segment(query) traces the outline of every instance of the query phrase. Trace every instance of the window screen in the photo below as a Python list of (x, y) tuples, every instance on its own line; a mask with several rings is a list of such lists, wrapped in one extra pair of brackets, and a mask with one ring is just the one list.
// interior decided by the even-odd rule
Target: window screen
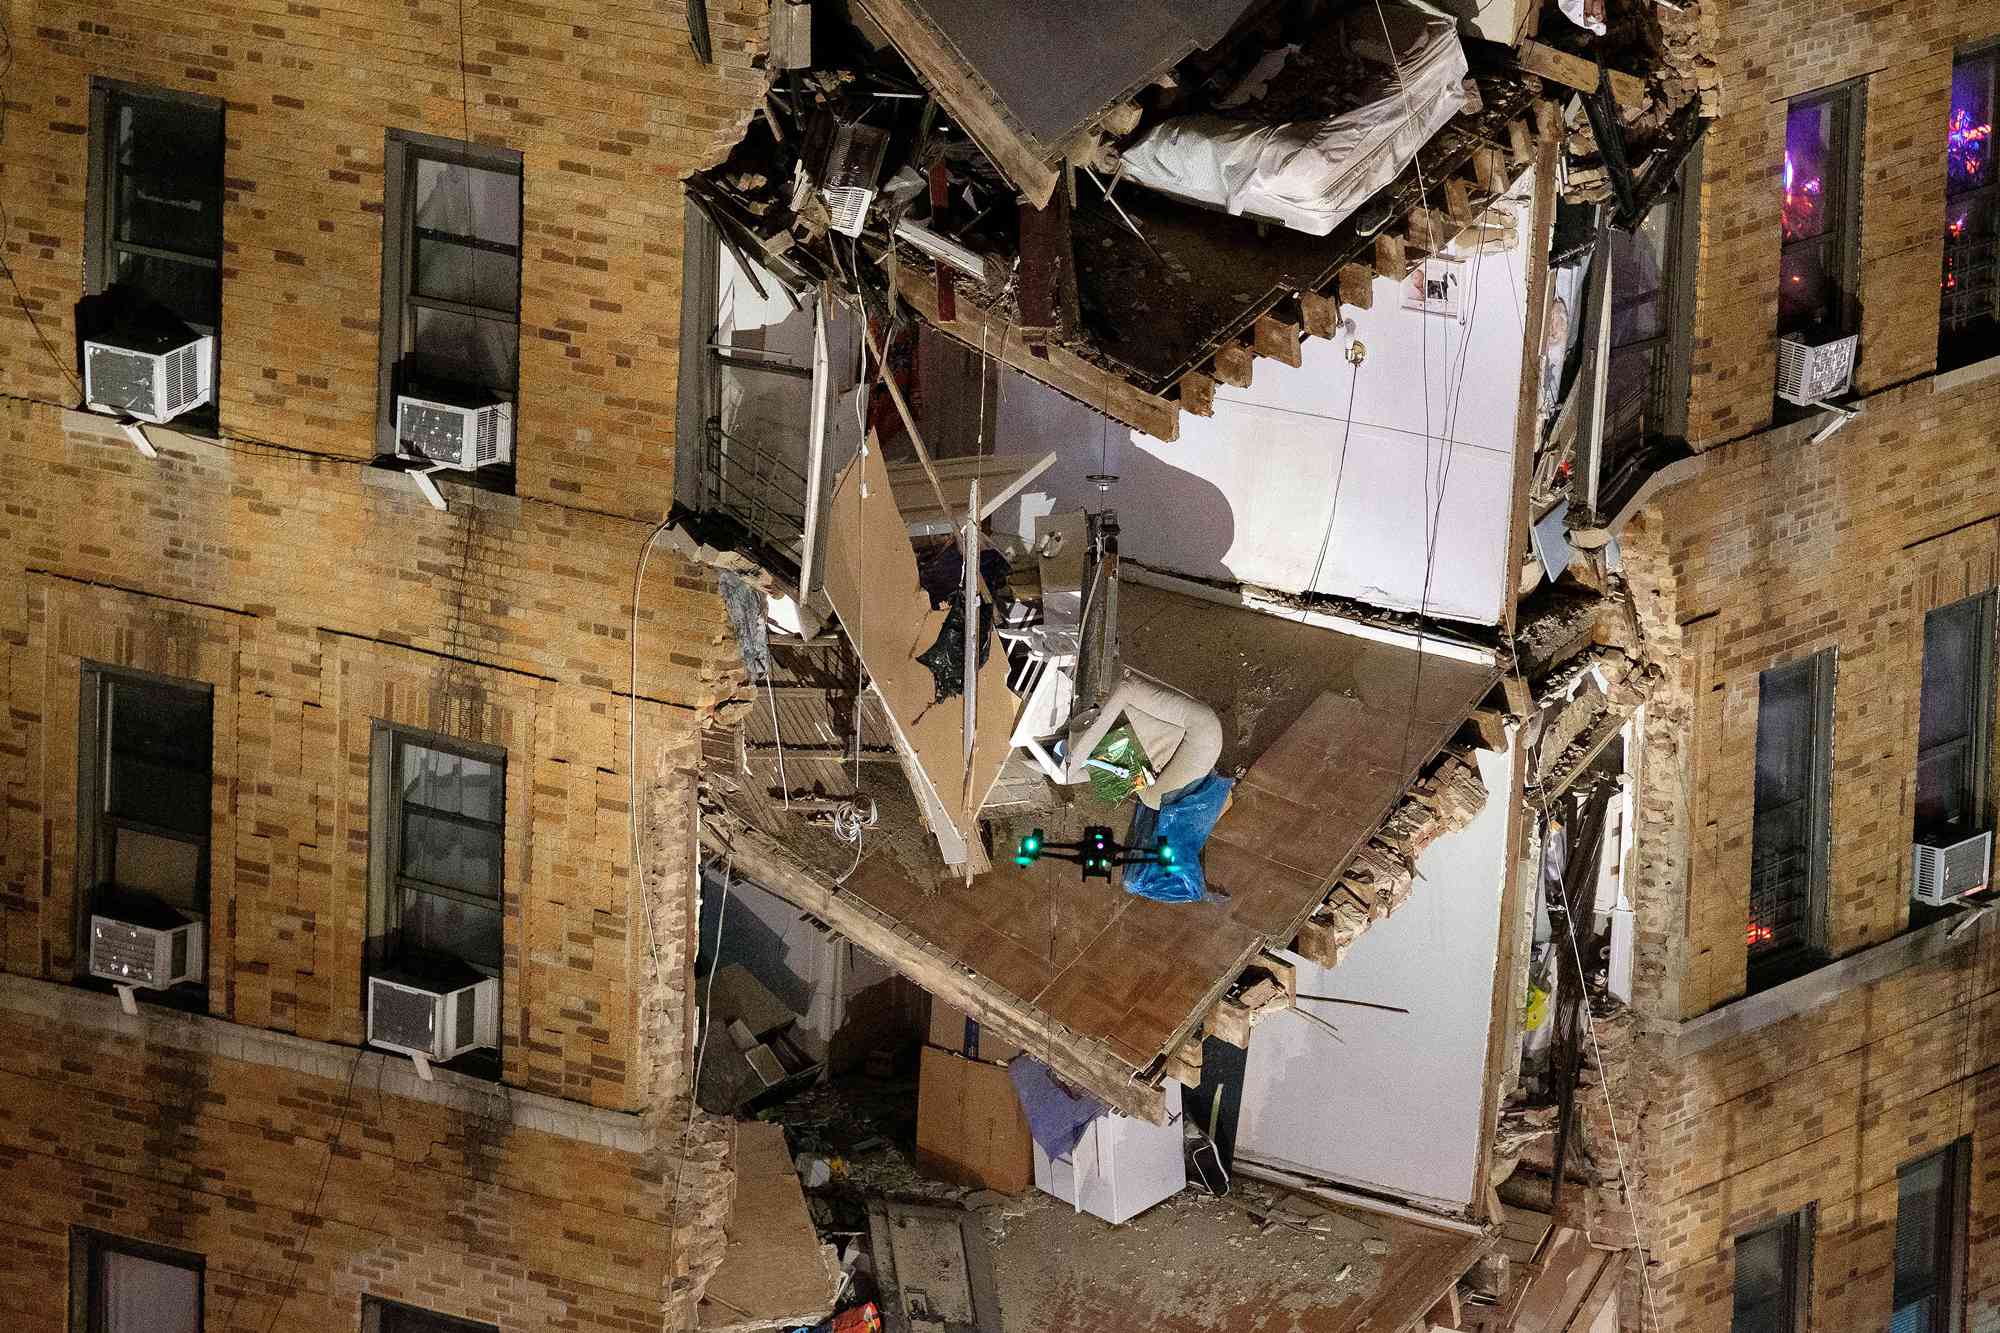
[(1926, 617), (1919, 729), (1915, 812), (1918, 832), (1968, 835), (1980, 831), (1992, 680), (1990, 674), (1993, 594), (1986, 594), (1931, 611)]
[(392, 130), (386, 148), (382, 403), (378, 424), (379, 452), (398, 453), (393, 398), (403, 392), (455, 401), (514, 400), (517, 392), (522, 219), (522, 176), (519, 154)]
[(1995, 188), (1992, 132), (2000, 73), (2000, 47), (1989, 46), (1982, 51), (1961, 57), (1954, 65), (1945, 130), (1946, 201), (1944, 220), (1944, 248), (1941, 278), (1940, 369), (1947, 368), (2000, 353), (2000, 191)]
[(203, 1271), (200, 1257), (80, 1230), (71, 1238), (72, 1304), (70, 1325), (73, 1333), (201, 1333), (203, 1310)]
[(1766, 672), (1760, 677), (1748, 942), (1752, 961), (1817, 945), (1815, 911), (1824, 874), (1828, 758), (1831, 726), (1832, 654), (1828, 652)]
[(1788, 107), (1781, 167), (1781, 262), (1778, 329), (1781, 334), (1812, 332), (1831, 334), (1845, 330), (1853, 233), (1854, 154), (1857, 143), (1858, 86), (1847, 86), (1795, 102)]
[(1804, 1215), (1794, 1215), (1781, 1223), (1737, 1239), (1735, 1246), (1735, 1281), (1731, 1333), (1797, 1333), (1801, 1323), (1804, 1268)]
[(1955, 1305), (1951, 1298), (1962, 1207), (1960, 1153), (1956, 1145), (1904, 1166), (1899, 1173), (1899, 1192), (1895, 1242), (1892, 1333), (1951, 1333), (1956, 1328)]

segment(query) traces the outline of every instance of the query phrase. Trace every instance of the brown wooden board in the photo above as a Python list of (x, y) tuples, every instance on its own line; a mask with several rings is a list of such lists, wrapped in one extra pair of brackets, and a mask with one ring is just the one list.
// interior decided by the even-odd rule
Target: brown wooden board
[(859, 654), (899, 733), (932, 783), (940, 806), (964, 837), (976, 837), (976, 815), (1006, 758), (1017, 699), (1006, 689), (1006, 656), (996, 643), (978, 674), (976, 736), (970, 784), (966, 780), (963, 709), (958, 699), (936, 700), (933, 675), (918, 658), (935, 642), (945, 613), (933, 610), (918, 583), (916, 555), (895, 500), (879, 446), (872, 442), (841, 474), (828, 509), (825, 587), (843, 628)]

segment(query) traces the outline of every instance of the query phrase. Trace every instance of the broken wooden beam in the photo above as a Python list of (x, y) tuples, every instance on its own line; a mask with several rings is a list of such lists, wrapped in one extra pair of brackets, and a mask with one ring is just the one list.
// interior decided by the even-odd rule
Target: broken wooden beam
[[(1019, 285), (1020, 327), (1031, 348), (1074, 335), (1081, 325), (1069, 197), (1065, 192), (1058, 192), (1048, 205), (1037, 208), (1022, 202), (1019, 209), (1020, 280)], [(956, 317), (940, 306), (940, 318), (948, 321)]]
[[(1515, 51), (1522, 69), (1585, 94), (1596, 92), (1600, 85), (1600, 67), (1596, 62), (1561, 51), (1551, 46), (1530, 40), (1521, 42)], [(1608, 75), (1613, 98), (1623, 108), (1637, 109), (1645, 99), (1645, 82), (1633, 76), (1616, 70), (1604, 70)]]
[(1300, 325), (1267, 314), (1258, 317), (1252, 326), (1253, 348), (1256, 355), (1269, 358), (1295, 368), (1301, 366)]
[(1339, 297), (1340, 303), (1361, 310), (1372, 309), (1374, 273), (1360, 264), (1349, 264), (1342, 267), (1338, 275)]
[(1183, 411), (1204, 417), (1213, 416), (1215, 383), (1214, 377), (1199, 371), (1191, 371), (1181, 377), (1178, 386), (1178, 401)]
[(1398, 282), (1408, 276), (1408, 264), (1405, 247), (1401, 237), (1386, 230), (1376, 235), (1374, 264), (1375, 270), (1379, 275), (1389, 277)]
[(1299, 300), (1304, 331), (1309, 336), (1331, 340), (1336, 335), (1339, 323), (1339, 303), (1335, 298), (1315, 292), (1300, 293)]
[(1525, 162), (1531, 159), (1534, 153), (1534, 139), (1533, 132), (1525, 119), (1516, 118), (1507, 124), (1508, 143), (1507, 151), (1510, 158), (1516, 162)]
[(1443, 213), (1427, 207), (1419, 206), (1410, 211), (1406, 224), (1406, 246), (1433, 254), (1443, 250), (1455, 231)]
[(1445, 213), (1452, 222), (1462, 225), (1471, 223), (1479, 213), (1473, 202), (1473, 183), (1465, 178), (1453, 176), (1445, 181)]
[(1165, 1077), (1180, 1083), (1186, 1088), (1191, 1089), (1198, 1087), (1202, 1078), (1203, 1054), (1203, 1037), (1198, 1029), (1196, 1034), (1191, 1036), (1172, 1052), (1167, 1059), (1165, 1067)]
[(1470, 162), (1474, 177), (1482, 190), (1494, 195), (1502, 194), (1508, 187), (1508, 174), (1505, 154), (1497, 147), (1482, 145), (1474, 150)]
[(1233, 387), (1246, 388), (1250, 386), (1252, 379), (1254, 356), (1250, 348), (1238, 343), (1231, 343), (1217, 349), (1213, 359), (1213, 375), (1216, 380)]

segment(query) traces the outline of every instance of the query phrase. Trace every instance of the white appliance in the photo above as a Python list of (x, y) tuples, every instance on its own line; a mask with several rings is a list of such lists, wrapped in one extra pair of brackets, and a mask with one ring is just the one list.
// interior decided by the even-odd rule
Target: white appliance
[(1798, 337), (1780, 337), (1778, 348), (1777, 395), (1789, 402), (1803, 407), (1835, 398), (1847, 392), (1850, 386), (1858, 339), (1854, 334), (1815, 344)]
[(510, 462), (512, 445), (512, 411), (510, 403), (489, 401), (476, 403), (450, 401), (450, 395), (432, 393), (427, 395), (399, 394), (397, 401), (397, 438), (408, 451), (452, 470), (473, 471), (485, 466)]
[(83, 342), (85, 401), (94, 408), (111, 410), (151, 424), (165, 424), (195, 407), (212, 401), (213, 336), (184, 333), (108, 334)]
[(1913, 899), (1931, 906), (1941, 906), (1988, 887), (1993, 834), (1986, 832), (1948, 843), (1923, 838), (1913, 844)]
[(1052, 1160), (1038, 1143), (1033, 1148), (1035, 1183), (1039, 1189), (1113, 1224), (1121, 1224), (1186, 1187), (1186, 1165), (1181, 1118), (1181, 1084), (1170, 1081), (1165, 1086), (1168, 1125), (1156, 1125), (1146, 1120), (1108, 1112), (1093, 1120), (1070, 1153)]
[(184, 914), (162, 906), (157, 913), (114, 908), (108, 913), (92, 913), (90, 929), (89, 974), (120, 986), (160, 991), (185, 982), (197, 981), (203, 976), (205, 924), (201, 917)]
[(427, 1061), (446, 1062), (470, 1050), (495, 1047), (497, 1040), (499, 982), (494, 978), (482, 977), (468, 969), (448, 978), (409, 971), (389, 971), (368, 977), (368, 1040), (371, 1045)]

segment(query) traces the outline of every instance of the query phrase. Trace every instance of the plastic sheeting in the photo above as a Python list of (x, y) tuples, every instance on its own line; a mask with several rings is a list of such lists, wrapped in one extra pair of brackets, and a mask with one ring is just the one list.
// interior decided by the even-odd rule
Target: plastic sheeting
[[(1169, 195), (1236, 214), (1268, 219), (1309, 234), (1325, 235), (1396, 178), (1442, 125), (1475, 100), (1465, 86), (1469, 65), (1452, 19), (1426, 7), (1385, 5), (1380, 21), (1373, 5), (1352, 15), (1354, 49), (1390, 68), (1378, 99), (1327, 120), (1268, 124), (1213, 115), (1181, 117), (1161, 122), (1124, 154), (1124, 176)], [(1382, 30), (1385, 23), (1393, 37), (1393, 59)]]
[(1207, 896), (1201, 856), (1211, 832), (1227, 803), (1234, 782), (1213, 772), (1163, 803), (1157, 812), (1141, 803), (1135, 810), (1128, 841), (1130, 848), (1148, 848), (1157, 837), (1171, 848), (1174, 858), (1170, 864), (1136, 863), (1124, 868), (1122, 880), (1126, 892), (1156, 901), (1172, 903), (1197, 902)]

